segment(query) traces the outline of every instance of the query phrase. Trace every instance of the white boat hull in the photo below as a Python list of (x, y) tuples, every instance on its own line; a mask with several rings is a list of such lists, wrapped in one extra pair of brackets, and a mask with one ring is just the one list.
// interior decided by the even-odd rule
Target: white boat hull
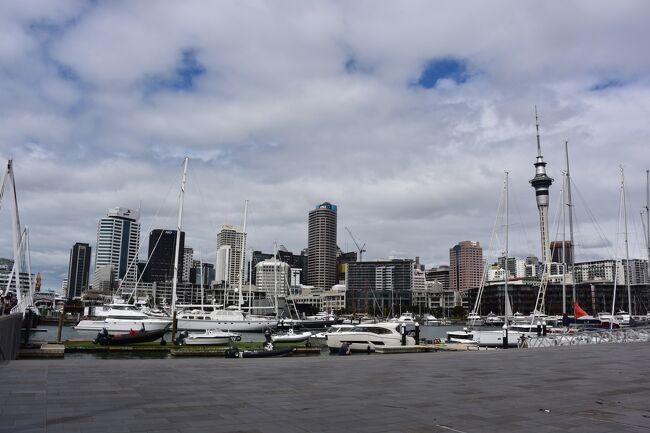
[(183, 344), (186, 345), (223, 345), (228, 344), (232, 342), (232, 337), (197, 337), (189, 336), (184, 339)]
[[(375, 351), (377, 347), (392, 346), (401, 346), (401, 336), (396, 336), (387, 334), (379, 336), (373, 333), (363, 333), (357, 332), (351, 333), (345, 332), (326, 334), (327, 345), (330, 350), (338, 350), (344, 342), (349, 344), (351, 350), (356, 351)], [(414, 337), (406, 336), (406, 345), (411, 346), (415, 345)]]
[(271, 337), (273, 342), (300, 342), (305, 341), (312, 337), (312, 334), (309, 332), (302, 332), (304, 333), (290, 334), (286, 334), (274, 335)]
[(277, 322), (268, 320), (254, 320), (232, 321), (208, 320), (186, 319), (177, 319), (177, 328), (180, 330), (197, 331), (217, 328), (225, 331), (238, 332), (262, 332), (268, 328), (273, 328), (277, 326)]
[(161, 330), (170, 325), (172, 320), (168, 319), (106, 319), (104, 320), (81, 320), (74, 328), (75, 330), (90, 331), (100, 331), (104, 329), (110, 332), (128, 332), (131, 330), (140, 330), (144, 328), (147, 331)]

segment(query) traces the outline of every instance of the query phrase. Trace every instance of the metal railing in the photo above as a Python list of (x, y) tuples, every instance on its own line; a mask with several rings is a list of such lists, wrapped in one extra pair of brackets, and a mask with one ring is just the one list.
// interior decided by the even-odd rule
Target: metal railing
[(628, 328), (578, 331), (559, 334), (549, 334), (545, 336), (530, 336), (519, 340), (518, 348), (536, 348), (560, 346), (569, 346), (593, 344), (605, 344), (635, 342), (650, 342), (650, 327), (637, 327), (633, 328)]

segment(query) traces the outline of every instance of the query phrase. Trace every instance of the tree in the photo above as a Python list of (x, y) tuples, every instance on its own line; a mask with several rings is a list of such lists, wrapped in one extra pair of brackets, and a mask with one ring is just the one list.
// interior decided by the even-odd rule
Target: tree
[(459, 319), (465, 319), (467, 315), (467, 313), (464, 307), (460, 306), (456, 306), (452, 309), (451, 314), (452, 312), (452, 317)]

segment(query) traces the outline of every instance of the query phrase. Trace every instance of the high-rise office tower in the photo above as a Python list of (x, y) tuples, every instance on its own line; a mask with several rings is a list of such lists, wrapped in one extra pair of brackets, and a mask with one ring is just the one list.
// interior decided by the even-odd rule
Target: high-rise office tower
[(137, 278), (137, 257), (140, 239), (140, 226), (138, 222), (139, 214), (131, 209), (117, 207), (109, 210), (107, 217), (101, 219), (98, 224), (97, 240), (95, 256), (95, 276), (93, 280), (93, 287), (98, 287), (101, 282), (97, 279), (100, 274), (105, 281), (106, 274), (99, 271), (104, 267), (112, 266), (112, 280), (121, 279), (128, 281), (135, 282)]
[(449, 286), (450, 289), (459, 291), (474, 288), (479, 288), (483, 271), (483, 265), (482, 248), (479, 242), (462, 241), (450, 249)]
[(337, 283), (337, 206), (324, 201), (309, 213), (308, 224), (308, 284), (321, 289), (328, 290)]
[(185, 247), (182, 252), (183, 256), (182, 277), (182, 282), (190, 282), (191, 278), (190, 277), (190, 271), (193, 267), (193, 248), (189, 247)]
[(91, 246), (87, 243), (76, 243), (72, 248), (70, 254), (68, 276), (68, 283), (66, 292), (66, 296), (69, 300), (79, 296), (88, 289), (91, 257)]
[[(239, 276), (243, 258), (242, 249), (244, 238), (244, 234), (232, 225), (228, 224), (224, 224), (221, 230), (217, 235), (216, 281), (219, 283), (224, 282), (231, 286), (235, 286), (239, 284)], [(242, 275), (245, 281), (246, 276)]]
[(538, 116), (535, 108), (536, 124), (536, 132), (538, 155), (534, 164), (536, 169), (535, 176), (529, 181), (531, 185), (535, 190), (536, 196), (536, 200), (539, 214), (542, 257), (543, 263), (551, 263), (551, 258), (549, 244), (548, 212), (549, 200), (549, 188), (554, 180), (546, 174), (545, 163), (541, 151)]
[[(153, 282), (172, 281), (174, 273), (174, 263), (177, 235), (177, 230), (169, 230), (155, 229), (150, 232), (149, 237), (148, 263), (145, 271), (146, 281)], [(178, 275), (182, 277), (184, 273), (184, 257), (179, 254), (178, 261)], [(182, 230), (180, 233), (180, 247), (179, 251), (184, 252), (184, 242), (185, 234)]]

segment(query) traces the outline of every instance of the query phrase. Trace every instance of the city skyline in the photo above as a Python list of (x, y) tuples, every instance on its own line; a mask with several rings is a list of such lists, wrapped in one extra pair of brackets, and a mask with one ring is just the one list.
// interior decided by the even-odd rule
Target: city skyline
[[(272, 251), (274, 240), (296, 253), (307, 246), (306, 212), (324, 201), (338, 204), (338, 245), (345, 251), (356, 250), (344, 226), (368, 246), (363, 260), (419, 256), (426, 266), (448, 264), (448, 249), (462, 240), (478, 241), (487, 249), (505, 169), (511, 173), (511, 256), (540, 255), (538, 213), (530, 183), (537, 154), (534, 105), (538, 107), (542, 150), (548, 175), (556, 180), (550, 188), (549, 241), (556, 240), (565, 139), (569, 141), (576, 213), (575, 261), (613, 257), (617, 238), (619, 163), (625, 167), (631, 257), (646, 259), (638, 211), (644, 206), (650, 107), (650, 63), (642, 44), (650, 35), (645, 21), (650, 5), (635, 1), (623, 4), (568, 2), (560, 14), (554, 7), (519, 3), (419, 4), (411, 9), (392, 3), (337, 2), (219, 5), (163, 3), (152, 9), (143, 4), (115, 3), (2, 4), (0, 19), (7, 36), (0, 52), (0, 162), (13, 157), (22, 225), (30, 225), (33, 270), (43, 273), (43, 288), (58, 288), (66, 275), (70, 249), (76, 242), (90, 243), (94, 254), (97, 222), (113, 207), (140, 208), (142, 233), (158, 228), (174, 229), (182, 156), (191, 157), (184, 219), (185, 243), (213, 263), (216, 233), (225, 222), (242, 227), (244, 199), (250, 200), (247, 244), (255, 250)], [(0, 227), (0, 257), (12, 258), (9, 223)], [(0, 221), (10, 221), (6, 203), (1, 204)]]

